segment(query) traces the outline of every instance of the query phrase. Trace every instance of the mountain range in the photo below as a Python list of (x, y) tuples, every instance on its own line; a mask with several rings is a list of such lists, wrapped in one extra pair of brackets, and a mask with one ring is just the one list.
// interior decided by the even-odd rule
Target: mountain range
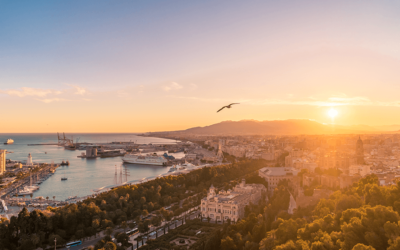
[(260, 121), (253, 120), (231, 121), (226, 121), (203, 127), (196, 127), (185, 130), (175, 132), (189, 133), (203, 135), (240, 135), (263, 134), (292, 135), (299, 134), (343, 134), (366, 133), (376, 133), (399, 132), (400, 128), (400, 125), (378, 126), (357, 125), (347, 126), (320, 123), (312, 120), (300, 119), (293, 119), (289, 120), (282, 120)]

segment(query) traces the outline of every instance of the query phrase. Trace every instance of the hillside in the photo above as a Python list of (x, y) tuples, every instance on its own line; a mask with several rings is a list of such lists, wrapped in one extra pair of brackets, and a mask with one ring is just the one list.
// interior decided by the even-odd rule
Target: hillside
[(296, 120), (291, 120), (258, 121), (253, 120), (233, 121), (226, 121), (208, 126), (191, 128), (180, 132), (205, 135), (207, 134), (220, 135), (233, 135), (238, 134), (242, 135), (249, 134), (275, 134), (279, 135), (310, 134), (319, 134), (342, 133), (370, 133), (378, 131), (370, 127), (370, 128), (358, 126), (352, 127), (326, 125), (315, 121), (307, 120)]

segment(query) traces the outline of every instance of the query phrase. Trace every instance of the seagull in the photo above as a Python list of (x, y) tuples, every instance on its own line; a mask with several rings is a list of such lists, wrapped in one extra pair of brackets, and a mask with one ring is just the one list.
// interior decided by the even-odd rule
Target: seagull
[(224, 109), (225, 108), (231, 108), (232, 105), (237, 104), (241, 104), (239, 103), (232, 103), (226, 106), (223, 106), (222, 108), (217, 111), (217, 113)]

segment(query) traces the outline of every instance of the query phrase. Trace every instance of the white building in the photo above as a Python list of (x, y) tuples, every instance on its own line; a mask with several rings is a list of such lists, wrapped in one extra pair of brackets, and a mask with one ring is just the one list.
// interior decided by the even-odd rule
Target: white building
[(288, 210), (288, 214), (293, 214), (295, 210), (296, 208), (297, 210), (297, 205), (295, 200), (293, 196), (292, 195), (291, 193), (290, 196), (290, 200)]
[(245, 206), (251, 203), (256, 204), (261, 198), (263, 192), (266, 192), (266, 188), (261, 184), (246, 184), (243, 179), (242, 182), (236, 186), (235, 186), (233, 190), (221, 191), (216, 195), (215, 189), (212, 184), (206, 197), (201, 200), (201, 211), (203, 218), (210, 218), (211, 220), (215, 220), (220, 221), (229, 219), (234, 222), (239, 220), (240, 218), (244, 217), (244, 212)]
[(33, 164), (32, 157), (30, 153), (29, 152), (28, 157), (26, 164), (28, 166), (32, 166)]

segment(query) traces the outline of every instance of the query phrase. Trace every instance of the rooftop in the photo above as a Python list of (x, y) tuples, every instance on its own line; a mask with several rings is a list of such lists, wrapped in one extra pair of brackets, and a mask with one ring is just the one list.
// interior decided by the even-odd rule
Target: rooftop
[(297, 176), (297, 175), (300, 171), (294, 168), (288, 167), (266, 167), (258, 170), (266, 175), (275, 176), (281, 176), (292, 175)]

